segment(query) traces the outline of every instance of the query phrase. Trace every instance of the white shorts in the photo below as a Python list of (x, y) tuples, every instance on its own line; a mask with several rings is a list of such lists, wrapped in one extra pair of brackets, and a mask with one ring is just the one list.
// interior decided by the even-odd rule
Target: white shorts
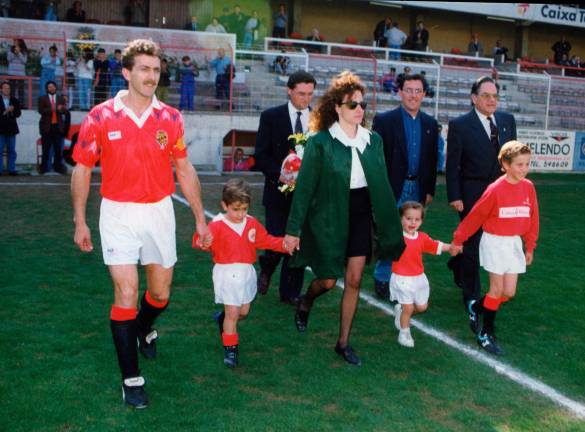
[(233, 263), (235, 264), (215, 264), (213, 270), (213, 282), (215, 297), (215, 303), (233, 306), (239, 306), (250, 303), (255, 298), (257, 291), (257, 277), (255, 269), (252, 264)]
[(480, 242), (479, 251), (480, 265), (488, 272), (500, 275), (525, 273), (526, 269), (526, 263), (520, 236), (501, 236), (483, 232)]
[(403, 276), (392, 273), (390, 281), (390, 297), (392, 301), (397, 301), (401, 304), (410, 304), (423, 305), (428, 303), (430, 289), (428, 279), (424, 273), (416, 276)]
[(153, 264), (159, 264), (166, 268), (170, 268), (177, 262), (175, 232), (175, 217), (171, 197), (167, 197), (156, 203), (129, 203), (112, 201), (104, 198), (101, 203), (99, 225), (104, 263), (110, 265), (137, 264), (139, 259), (142, 265)]

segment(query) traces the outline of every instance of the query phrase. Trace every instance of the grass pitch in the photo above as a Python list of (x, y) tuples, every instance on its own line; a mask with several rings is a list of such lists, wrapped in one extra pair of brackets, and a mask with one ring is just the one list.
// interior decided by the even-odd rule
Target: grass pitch
[[(170, 306), (157, 323), (160, 335), (158, 359), (140, 362), (151, 401), (148, 409), (136, 412), (122, 404), (119, 374), (109, 328), (109, 311), (113, 296), (108, 273), (102, 262), (97, 225), (99, 190), (93, 186), (88, 208), (88, 218), (96, 248), (92, 254), (80, 254), (73, 243), (72, 211), (66, 179), (54, 177), (18, 178), (24, 185), (11, 185), (15, 178), (0, 178), (3, 223), (0, 227), (0, 255), (2, 259), (0, 322), (0, 431), (177, 431), (190, 430), (328, 431), (585, 431), (585, 423), (564, 409), (414, 329), (416, 347), (412, 350), (398, 346), (392, 318), (361, 302), (354, 324), (352, 343), (363, 361), (362, 368), (347, 366), (333, 351), (338, 328), (339, 289), (317, 300), (305, 335), (295, 332), (292, 307), (279, 303), (276, 284), (253, 304), (249, 319), (240, 325), (240, 367), (232, 371), (222, 365), (223, 352), (212, 313), (218, 308), (213, 302), (210, 256), (189, 248), (194, 223), (189, 209), (175, 201), (179, 261), (176, 267)], [(585, 290), (582, 257), (585, 240), (585, 177), (581, 175), (532, 175), (540, 199), (541, 233), (533, 265), (520, 277), (517, 297), (503, 307), (497, 318), (498, 339), (508, 354), (501, 360), (581, 403), (585, 404)], [(424, 258), (431, 287), (430, 311), (416, 318), (473, 347), (475, 343), (467, 325), (460, 294), (446, 268), (447, 256)], [(458, 219), (446, 203), (445, 188), (440, 184), (422, 229), (434, 237), (448, 242)], [(204, 204), (211, 212), (219, 210), (220, 183), (204, 185)], [(256, 187), (251, 213), (262, 219), (261, 188)], [(362, 282), (364, 291), (372, 291), (371, 267)], [(64, 183), (56, 186), (32, 185), (36, 182)], [(202, 179), (219, 183), (227, 178)]]

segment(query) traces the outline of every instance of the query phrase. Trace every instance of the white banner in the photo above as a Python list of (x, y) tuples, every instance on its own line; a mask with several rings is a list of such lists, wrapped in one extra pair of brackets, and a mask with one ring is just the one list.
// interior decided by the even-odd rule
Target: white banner
[(575, 132), (561, 131), (549, 131), (526, 129), (521, 129), (517, 131), (518, 140), (529, 145), (532, 151), (530, 170), (535, 172), (556, 171), (572, 171), (573, 167), (573, 158), (575, 138)]
[(437, 9), (506, 18), (513, 20), (533, 21), (551, 24), (558, 24), (585, 28), (585, 9), (581, 9), (555, 4), (513, 3), (489, 3), (465, 2), (395, 1), (383, 1), (387, 3), (430, 9)]

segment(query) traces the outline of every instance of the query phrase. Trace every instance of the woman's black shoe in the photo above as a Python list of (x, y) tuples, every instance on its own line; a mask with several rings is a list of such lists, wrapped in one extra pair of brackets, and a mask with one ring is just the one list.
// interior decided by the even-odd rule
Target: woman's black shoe
[(342, 348), (339, 344), (339, 342), (338, 342), (335, 347), (335, 352), (344, 358), (345, 361), (353, 365), (359, 366), (361, 365), (361, 361), (357, 355), (354, 352), (351, 346), (347, 345), (347, 346)]

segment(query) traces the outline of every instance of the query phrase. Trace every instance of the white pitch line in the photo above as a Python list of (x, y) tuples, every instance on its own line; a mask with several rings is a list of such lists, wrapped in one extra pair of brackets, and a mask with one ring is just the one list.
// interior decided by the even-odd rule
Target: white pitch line
[[(461, 352), (470, 358), (493, 369), (499, 374), (532, 391), (539, 394), (552, 401), (558, 405), (565, 408), (579, 418), (585, 420), (585, 405), (569, 398), (553, 388), (536, 379), (529, 376), (513, 367), (493, 358), (488, 356), (478, 349), (473, 349), (459, 342), (445, 333), (421, 322), (415, 319), (411, 319), (411, 324), (416, 328), (427, 335)], [(394, 316), (393, 308), (377, 300), (368, 294), (360, 291), (360, 298), (370, 305), (379, 309), (388, 315)], [(172, 197), (185, 205), (189, 206), (188, 200), (173, 193)], [(212, 219), (215, 215), (205, 209), (205, 215)], [(336, 285), (343, 290), (343, 280), (338, 280)], [(307, 271), (312, 271), (308, 267)]]

